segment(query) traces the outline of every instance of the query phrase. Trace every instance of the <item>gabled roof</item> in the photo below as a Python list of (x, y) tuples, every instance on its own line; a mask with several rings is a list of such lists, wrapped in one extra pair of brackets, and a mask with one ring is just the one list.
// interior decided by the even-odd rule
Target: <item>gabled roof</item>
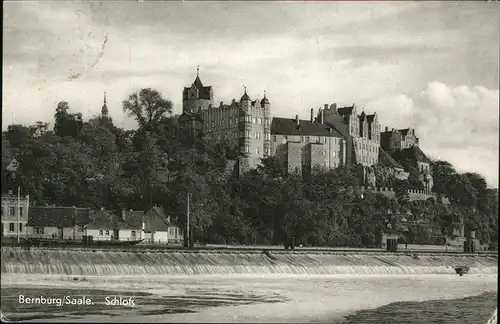
[(148, 211), (144, 215), (144, 221), (145, 225), (144, 229), (146, 232), (155, 231), (168, 231), (169, 223), (168, 225), (167, 217), (162, 207), (158, 207), (154, 206)]
[(135, 228), (140, 228), (142, 229), (143, 216), (145, 212), (141, 211), (125, 210), (126, 211), (122, 211), (122, 220), (124, 215), (125, 217), (125, 221), (129, 224)]
[(338, 133), (345, 139), (349, 138), (349, 133), (348, 126), (344, 124), (343, 117), (338, 115), (330, 115), (326, 117), (325, 118), (325, 124), (326, 124), (333, 129)]
[(408, 128), (404, 129), (400, 129), (399, 132), (404, 136), (406, 136), (408, 133), (410, 129)]
[(89, 223), (87, 226), (88, 229), (109, 229), (113, 230), (124, 229), (140, 229), (140, 227), (134, 226), (124, 221), (117, 213), (113, 211), (101, 210), (96, 210), (91, 212), (91, 218)]
[[(272, 118), (271, 130), (271, 134), (284, 135), (301, 135), (305, 136), (309, 135), (314, 136), (337, 137), (343, 137), (336, 129), (330, 127), (326, 124), (322, 124), (318, 122), (312, 122), (309, 120), (299, 120), (299, 128), (297, 125), (295, 119), (276, 117)], [(330, 133), (329, 129), (333, 130)]]
[(392, 168), (396, 168), (403, 169), (405, 168), (402, 166), (396, 161), (386, 152), (381, 148), (379, 148), (379, 163), (380, 165)]
[(367, 121), (370, 123), (373, 122), (375, 115), (375, 113), (373, 114), (365, 116), (367, 117)]
[(57, 228), (66, 227), (83, 226), (89, 223), (91, 210), (87, 208), (65, 207), (30, 207), (28, 215), (28, 226), (37, 227), (59, 227)]
[(425, 154), (418, 146), (411, 146), (410, 148), (406, 148), (401, 150), (396, 150), (392, 155), (393, 158), (399, 161), (402, 161), (407, 159), (412, 161), (416, 161), (426, 163), (431, 163), (431, 161)]
[(338, 114), (341, 115), (348, 115), (352, 114), (352, 112), (354, 108), (354, 106), (349, 106), (351, 107), (342, 107), (337, 109)]

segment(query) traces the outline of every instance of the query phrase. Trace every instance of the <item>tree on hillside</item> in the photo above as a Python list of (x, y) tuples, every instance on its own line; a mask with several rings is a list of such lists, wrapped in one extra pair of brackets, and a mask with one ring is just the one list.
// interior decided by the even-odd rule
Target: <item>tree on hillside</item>
[(69, 136), (75, 138), (79, 138), (83, 125), (83, 121), (82, 114), (78, 113), (70, 114), (69, 112), (70, 108), (68, 103), (64, 101), (58, 103), (54, 117), (55, 119), (54, 127), (54, 131), (56, 135), (62, 137)]
[(127, 116), (134, 118), (139, 125), (140, 130), (143, 130), (152, 132), (156, 130), (159, 124), (165, 116), (165, 114), (172, 114), (172, 103), (168, 99), (164, 99), (159, 92), (150, 88), (140, 90), (139, 94), (133, 93), (127, 100), (123, 101), (123, 111), (129, 114)]

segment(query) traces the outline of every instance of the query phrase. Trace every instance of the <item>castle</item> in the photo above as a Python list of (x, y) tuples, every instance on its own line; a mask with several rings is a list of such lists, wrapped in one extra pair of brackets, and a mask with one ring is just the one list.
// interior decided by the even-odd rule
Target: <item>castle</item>
[(313, 108), (308, 119), (302, 119), (297, 115), (293, 118), (273, 117), (270, 99), (264, 94), (264, 98), (252, 100), (246, 88), (239, 101), (233, 100), (228, 104), (221, 102), (215, 106), (213, 88), (202, 83), (198, 68), (196, 77), (191, 86), (183, 88), (183, 105), (179, 123), (181, 130), (193, 137), (200, 133), (217, 141), (224, 141), (239, 152), (238, 164), (240, 173), (256, 168), (264, 157), (275, 156), (280, 159), (288, 172), (312, 170), (315, 166), (330, 170), (341, 166), (357, 165), (362, 167), (364, 182), (370, 187), (376, 187), (372, 167), (377, 166), (389, 169), (400, 178), (406, 179), (410, 168), (414, 168), (418, 171), (419, 179), (424, 186), (424, 191), (430, 191), (432, 184), (430, 173), (430, 159), (418, 148), (419, 141), (413, 128), (381, 131), (377, 113), (367, 114), (362, 110), (360, 114), (355, 104), (345, 107), (338, 107), (335, 103), (330, 105), (326, 104), (315, 114)]

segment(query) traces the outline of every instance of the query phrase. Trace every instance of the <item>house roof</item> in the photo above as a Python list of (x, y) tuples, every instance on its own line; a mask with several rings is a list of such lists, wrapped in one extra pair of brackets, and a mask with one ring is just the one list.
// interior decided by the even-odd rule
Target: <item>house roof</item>
[(27, 226), (36, 227), (65, 227), (82, 226), (88, 224), (91, 211), (87, 208), (65, 207), (30, 207)]
[(403, 166), (402, 166), (396, 161), (386, 152), (381, 148), (379, 148), (379, 164), (383, 166), (394, 168), (404, 169)]
[(127, 223), (131, 225), (135, 228), (142, 228), (143, 216), (145, 212), (141, 211), (125, 210), (126, 211), (122, 211), (122, 220), (124, 215), (125, 216), (125, 220)]
[[(271, 128), (271, 133), (281, 135), (303, 135), (305, 136), (310, 135), (314, 136), (337, 137), (343, 137), (335, 128), (330, 127), (326, 124), (322, 124), (318, 122), (312, 122), (308, 120), (299, 120), (299, 128), (297, 125), (295, 119), (276, 117), (274, 117), (272, 121)], [(331, 132), (328, 130), (331, 129)]]
[(348, 115), (352, 114), (352, 112), (354, 108), (354, 106), (349, 106), (351, 107), (342, 107), (337, 109), (338, 114), (341, 115)]
[[(204, 86), (198, 75), (192, 84), (199, 90), (199, 99), (203, 99), (210, 100), (212, 88), (211, 86)], [(183, 93), (183, 98), (184, 100), (188, 99), (187, 96), (188, 87), (185, 87)]]
[(117, 213), (113, 211), (101, 210), (96, 210), (91, 213), (90, 221), (87, 226), (88, 229), (111, 229), (115, 230), (120, 229), (139, 229), (142, 227), (134, 226), (124, 221), (121, 217), (117, 215)]
[(326, 117), (325, 118), (325, 123), (329, 126), (331, 127), (345, 139), (347, 139), (349, 135), (349, 133), (348, 126), (344, 124), (343, 117), (344, 116), (334, 115), (330, 115)]
[(398, 161), (402, 161), (408, 159), (408, 160), (422, 162), (427, 163), (431, 163), (431, 161), (419, 147), (414, 145), (409, 148), (407, 148), (400, 150), (395, 151), (392, 155), (393, 158)]
[(144, 221), (145, 225), (144, 230), (149, 231), (155, 230), (156, 231), (168, 231), (169, 224), (163, 208), (154, 206), (148, 211), (144, 215)]

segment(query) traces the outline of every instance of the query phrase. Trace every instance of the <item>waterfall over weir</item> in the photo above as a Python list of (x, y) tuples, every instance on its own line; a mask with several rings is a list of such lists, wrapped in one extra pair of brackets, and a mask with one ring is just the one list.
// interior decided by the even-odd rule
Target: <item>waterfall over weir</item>
[(123, 275), (187, 275), (210, 274), (246, 274), (255, 273), (264, 274), (268, 273), (317, 275), (358, 274), (455, 274), (454, 266), (466, 265), (471, 268), (470, 273), (497, 273), (497, 256), (481, 256), (421, 255), (417, 257), (411, 255), (379, 254), (350, 254), (306, 253), (302, 254), (288, 253), (275, 253), (271, 258), (263, 253), (242, 252), (234, 253), (192, 252), (188, 251), (176, 252), (160, 252), (138, 251), (129, 252), (117, 251), (68, 250), (22, 249), (3, 247), (2, 252), (1, 272), (12, 274), (36, 274), (59, 275), (92, 276)]

